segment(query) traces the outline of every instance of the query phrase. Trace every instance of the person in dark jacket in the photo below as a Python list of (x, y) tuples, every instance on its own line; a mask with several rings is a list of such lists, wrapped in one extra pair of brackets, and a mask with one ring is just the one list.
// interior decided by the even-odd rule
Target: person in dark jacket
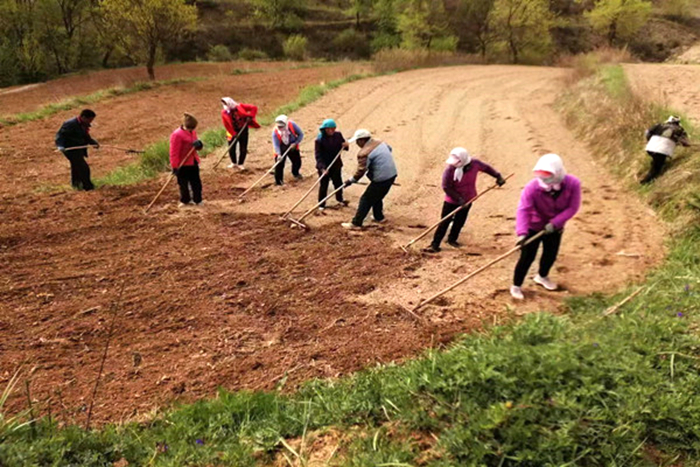
[(91, 124), (96, 116), (95, 112), (89, 109), (83, 109), (79, 116), (66, 121), (62, 125), (55, 136), (55, 144), (58, 150), (62, 152), (69, 161), (71, 166), (71, 185), (78, 190), (82, 189), (87, 191), (95, 189), (91, 181), (89, 165), (86, 160), (88, 156), (88, 151), (86, 146), (94, 146), (99, 149), (99, 143), (91, 137), (90, 132)]
[[(315, 151), (316, 167), (321, 180), (319, 186), (318, 201), (320, 202), (327, 197), (329, 183), (331, 179), (336, 190), (343, 185), (342, 174), (342, 168), (343, 164), (341, 156), (334, 160), (341, 152), (349, 150), (349, 143), (346, 142), (341, 132), (337, 131), (337, 125), (335, 121), (331, 119), (325, 119), (319, 129), (319, 133), (315, 142)], [(343, 191), (339, 190), (335, 196), (337, 201), (340, 205), (345, 206), (349, 203), (343, 199)], [(325, 202), (320, 206), (319, 211), (325, 209)]]
[(690, 145), (686, 131), (681, 125), (680, 117), (670, 116), (665, 123), (659, 123), (645, 131), (645, 136), (647, 140), (646, 150), (648, 154), (652, 159), (651, 167), (648, 173), (639, 183), (645, 184), (649, 183), (658, 177), (662, 172), (666, 161), (672, 157), (677, 145), (680, 144), (686, 147)]
[(361, 230), (365, 218), (372, 209), (374, 222), (383, 224), (386, 220), (383, 209), (383, 201), (390, 190), (397, 176), (397, 169), (395, 164), (391, 146), (377, 139), (373, 139), (371, 133), (365, 129), (359, 129), (349, 141), (350, 143), (355, 142), (361, 148), (357, 155), (358, 165), (356, 173), (344, 183), (346, 187), (358, 182), (366, 173), (370, 183), (360, 199), (355, 217), (349, 222), (340, 225), (349, 230)]
[[(442, 187), (445, 193), (445, 197), (441, 215), (442, 219), (473, 198), (477, 195), (476, 184), (478, 172), (484, 172), (494, 177), (499, 186), (505, 185), (505, 180), (498, 171), (489, 165), (477, 159), (472, 158), (465, 148), (457, 147), (452, 150), (449, 157), (446, 161), (447, 165), (442, 177)], [(471, 208), (471, 204), (441, 223), (436, 230), (431, 245), (423, 251), (430, 253), (436, 253), (441, 250), (440, 245), (446, 234), (451, 222), (452, 226), (447, 243), (456, 249), (461, 246), (458, 242), (459, 235), (466, 221)]]

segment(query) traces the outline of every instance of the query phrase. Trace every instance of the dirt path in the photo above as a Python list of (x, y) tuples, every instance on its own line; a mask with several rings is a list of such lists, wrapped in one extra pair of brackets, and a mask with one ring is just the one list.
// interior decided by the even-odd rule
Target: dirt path
[[(347, 190), (353, 207), (310, 218), (311, 232), (293, 230), (277, 218), (313, 183), (313, 176), (277, 191), (267, 187), (256, 190), (245, 204), (233, 201), (237, 194), (271, 165), (269, 130), (254, 133), (248, 174), (209, 170), (213, 157), (203, 163), (206, 208), (201, 211), (178, 211), (173, 187), (147, 217), (140, 211), (156, 190), (155, 183), (90, 193), (16, 194), (0, 210), (0, 304), (0, 384), (8, 379), (19, 361), (37, 366), (33, 386), (37, 399), (50, 402), (61, 420), (81, 420), (109, 323), (109, 309), (122, 281), (126, 281), (123, 304), (97, 412), (100, 421), (128, 418), (171, 402), (213, 395), (217, 388), (270, 388), (287, 377), (288, 387), (312, 377), (334, 377), (375, 363), (403, 359), (459, 334), (536, 309), (555, 309), (562, 299), (573, 294), (612, 290), (641, 276), (663, 256), (663, 232), (651, 211), (619, 187), (565, 128), (550, 104), (561, 87), (562, 69), (492, 66), (423, 70), (360, 81), (341, 88), (292, 116), (307, 132), (303, 173), (314, 173), (311, 146), (315, 128), (325, 117), (335, 117), (347, 136), (357, 127), (367, 127), (394, 147), (402, 186), (391, 189), (386, 208), (390, 223), (352, 236), (337, 225), (351, 216), (362, 187)], [(570, 172), (582, 178), (585, 198), (581, 214), (568, 225), (561, 257), (553, 274), (566, 290), (547, 294), (526, 283), (527, 303), (514, 304), (506, 293), (515, 259), (509, 259), (423, 311), (427, 324), (416, 323), (399, 305), (418, 301), (513, 246), (513, 217), (519, 194), (538, 156), (550, 150), (561, 153)], [(442, 199), (439, 181), (447, 153), (455, 145), (464, 145), (504, 173), (516, 173), (511, 183), (484, 198), (473, 209), (462, 237), (463, 250), (444, 249), (439, 256), (404, 255), (398, 247), (421, 231), (408, 226), (429, 225), (438, 217)], [(149, 122), (147, 102), (132, 102), (134, 123)], [(354, 150), (344, 158), (348, 175), (355, 167)], [(122, 118), (111, 129), (116, 133), (129, 127)], [(483, 175), (478, 185), (483, 189), (493, 181)], [(151, 97), (150, 110), (161, 103)], [(125, 100), (118, 109), (125, 111), (130, 103)], [(203, 113), (212, 122), (219, 117)]]
[(695, 126), (700, 125), (700, 67), (696, 65), (640, 64), (624, 64), (625, 71), (635, 91), (685, 114), (689, 117)]

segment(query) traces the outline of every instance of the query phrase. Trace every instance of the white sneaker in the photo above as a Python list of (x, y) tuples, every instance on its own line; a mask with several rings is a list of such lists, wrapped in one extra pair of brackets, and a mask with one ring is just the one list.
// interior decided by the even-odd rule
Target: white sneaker
[(517, 300), (524, 300), (524, 296), (521, 287), (520, 287), (513, 285), (510, 288), (510, 293), (513, 298)]
[(362, 230), (362, 228), (358, 226), (357, 226), (351, 222), (346, 222), (348, 223), (342, 223), (341, 226), (346, 229), (353, 231), (357, 231)]
[(246, 170), (245, 166), (241, 164), (242, 165), (239, 165), (237, 166), (240, 171), (244, 171)]
[(205, 202), (202, 201), (198, 203), (194, 203), (196, 208), (201, 208), (203, 207), (203, 203)]
[(385, 217), (384, 219), (378, 220), (374, 218), (371, 220), (375, 223), (379, 224), (383, 224), (387, 222), (387, 218)]
[(236, 164), (231, 163), (227, 165), (227, 168), (232, 169), (236, 167)]
[(558, 287), (556, 283), (552, 282), (549, 278), (545, 277), (541, 277), (538, 273), (533, 279), (534, 282), (544, 287), (546, 290), (553, 291), (557, 290)]
[(178, 208), (182, 209), (187, 207), (190, 206), (191, 203), (185, 203), (179, 202), (178, 204)]

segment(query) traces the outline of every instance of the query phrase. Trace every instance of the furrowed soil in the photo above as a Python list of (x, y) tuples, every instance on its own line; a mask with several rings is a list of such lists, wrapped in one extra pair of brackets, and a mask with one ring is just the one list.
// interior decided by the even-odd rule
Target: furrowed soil
[[(107, 88), (118, 87), (129, 87), (138, 82), (145, 82), (149, 80), (146, 67), (136, 67), (102, 71), (68, 76), (46, 82), (0, 89), (0, 117), (23, 112), (29, 112), (34, 111), (48, 104), (60, 102), (70, 98), (90, 94)], [(188, 78), (204, 78), (218, 76), (229, 76), (235, 72), (261, 70), (267, 71), (296, 66), (295, 62), (257, 62), (236, 61), (223, 63), (189, 63), (161, 65), (155, 68), (156, 80), (166, 80)]]
[[(68, 169), (45, 153), (29, 151), (29, 130), (12, 142), (25, 145), (24, 159), (12, 164), (2, 157), (5, 197), (0, 228), (0, 303), (0, 384), (7, 381), (20, 363), (33, 370), (32, 393), (42, 411), (50, 407), (60, 421), (83, 421), (113, 316), (116, 323), (94, 413), (99, 423), (146, 416), (157, 407), (214, 395), (217, 389), (270, 389), (285, 381), (287, 390), (312, 377), (335, 377), (381, 362), (401, 360), (453, 339), (456, 335), (540, 309), (557, 310), (565, 297), (599, 291), (610, 292), (640, 278), (663, 258), (663, 229), (651, 210), (617, 184), (611, 175), (565, 127), (551, 104), (563, 85), (567, 70), (529, 67), (469, 66), (414, 71), (359, 81), (342, 87), (291, 116), (308, 134), (302, 146), (304, 181), (291, 182), (287, 165), (285, 188), (275, 189), (269, 176), (240, 203), (236, 197), (272, 165), (269, 128), (253, 132), (247, 172), (212, 170), (215, 154), (202, 162), (205, 208), (178, 210), (174, 183), (147, 216), (142, 212), (165, 178), (131, 187), (102, 189), (93, 193), (59, 192), (51, 194), (33, 192), (39, 182), (67, 179)], [(562, 284), (561, 292), (548, 293), (527, 282), (525, 303), (513, 303), (507, 291), (516, 257), (510, 257), (418, 312), (420, 321), (404, 310), (514, 247), (514, 217), (519, 195), (538, 156), (550, 151), (562, 154), (569, 172), (581, 178), (585, 196), (580, 214), (567, 225), (562, 251), (551, 277)], [(351, 218), (364, 186), (352, 186), (346, 193), (350, 208), (337, 208), (331, 200), (326, 214), (307, 217), (308, 230), (294, 229), (278, 218), (315, 182), (313, 142), (318, 124), (326, 117), (335, 117), (347, 138), (355, 128), (366, 127), (393, 146), (400, 176), (385, 201), (388, 224), (376, 225), (369, 220), (361, 233), (347, 233), (338, 224)], [(443, 244), (443, 253), (431, 257), (418, 253), (431, 237), (418, 242), (407, 255), (399, 248), (438, 219), (443, 197), (439, 181), (449, 149), (460, 144), (505, 174), (515, 173), (507, 185), (484, 196), (474, 205), (457, 250)], [(139, 136), (130, 129), (153, 125), (163, 138), (172, 129), (188, 94), (206, 125), (218, 123), (218, 98), (224, 94), (269, 107), (278, 87), (261, 89), (269, 74), (236, 77), (250, 80), (237, 91), (170, 89), (167, 96), (128, 96), (104, 108), (112, 116), (93, 135), (120, 144)], [(34, 128), (34, 140), (50, 142), (62, 116)], [(346, 177), (356, 168), (354, 147), (344, 158)], [(316, 191), (294, 213), (298, 215), (315, 203)], [(478, 188), (490, 187), (494, 180), (482, 173)], [(21, 408), (25, 397), (15, 396), (11, 407)], [(98, 170), (118, 165), (123, 159), (116, 158)]]

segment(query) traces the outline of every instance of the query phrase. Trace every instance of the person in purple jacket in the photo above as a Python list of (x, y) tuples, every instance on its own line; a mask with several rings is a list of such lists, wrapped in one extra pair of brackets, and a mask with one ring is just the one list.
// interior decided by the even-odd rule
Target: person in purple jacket
[[(477, 195), (476, 184), (478, 172), (484, 172), (496, 178), (496, 183), (500, 186), (505, 185), (505, 180), (498, 171), (489, 165), (477, 159), (472, 158), (465, 148), (457, 147), (452, 150), (446, 162), (447, 166), (442, 175), (442, 185), (445, 195), (441, 216), (442, 219)], [(431, 245), (422, 251), (430, 253), (436, 253), (442, 250), (440, 245), (452, 222), (452, 226), (447, 243), (456, 249), (461, 246), (458, 242), (459, 235), (466, 221), (471, 208), (471, 204), (441, 223), (436, 230)]]
[[(561, 158), (555, 154), (546, 154), (540, 158), (533, 170), (536, 178), (528, 183), (523, 190), (516, 215), (516, 233), (518, 237), (516, 244), (522, 246), (520, 258), (515, 268), (513, 283), (510, 289), (511, 296), (518, 300), (523, 300), (524, 296), (521, 288), (529, 269), (536, 257), (540, 244), (543, 248), (538, 274), (533, 278), (534, 282), (551, 291), (556, 290), (558, 286), (549, 279), (549, 273), (557, 257), (565, 224), (578, 212), (581, 202), (581, 185), (579, 179), (571, 175), (567, 175)], [(530, 237), (543, 230), (547, 234), (528, 244), (525, 244)]]

